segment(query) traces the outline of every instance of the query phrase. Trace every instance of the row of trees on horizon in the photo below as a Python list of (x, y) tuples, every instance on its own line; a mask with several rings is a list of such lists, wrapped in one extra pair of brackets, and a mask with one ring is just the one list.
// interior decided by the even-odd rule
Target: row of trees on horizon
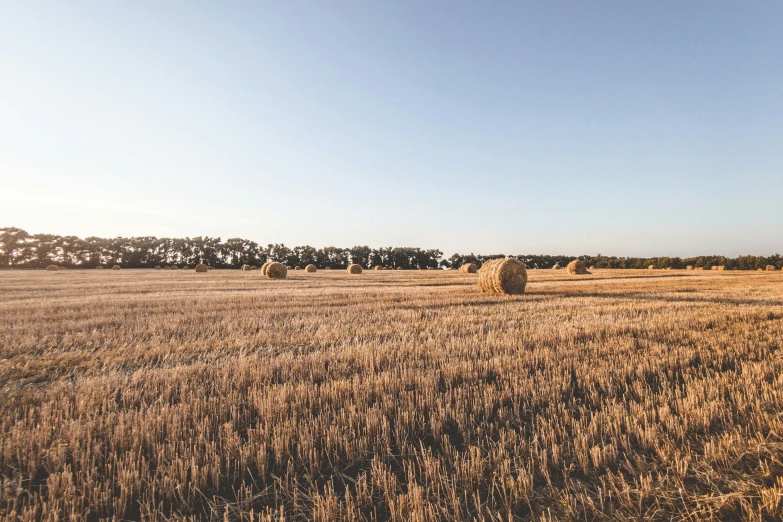
[(639, 257), (542, 255), (495, 255), (455, 254), (444, 260), (443, 252), (437, 249), (422, 249), (414, 247), (381, 247), (355, 246), (350, 248), (298, 246), (290, 248), (282, 244), (261, 244), (242, 238), (221, 239), (208, 237), (180, 238), (159, 238), (151, 236), (110, 238), (65, 236), (49, 234), (30, 234), (18, 227), (0, 228), (0, 268), (39, 269), (51, 264), (72, 268), (91, 268), (117, 264), (126, 268), (149, 268), (168, 265), (191, 266), (202, 263), (219, 268), (239, 268), (243, 265), (260, 265), (268, 261), (277, 261), (293, 267), (304, 267), (311, 263), (321, 268), (344, 268), (353, 263), (369, 268), (379, 265), (390, 269), (444, 269), (457, 268), (466, 263), (474, 263), (479, 267), (487, 260), (502, 257), (514, 257), (522, 261), (530, 268), (550, 269), (555, 265), (564, 266), (576, 257), (597, 268), (647, 268), (650, 264), (660, 269), (672, 268), (725, 266), (729, 270), (753, 270), (771, 265), (783, 269), (783, 257), (778, 254), (771, 256), (741, 256), (734, 258), (715, 255), (690, 258), (668, 257), (643, 258)]

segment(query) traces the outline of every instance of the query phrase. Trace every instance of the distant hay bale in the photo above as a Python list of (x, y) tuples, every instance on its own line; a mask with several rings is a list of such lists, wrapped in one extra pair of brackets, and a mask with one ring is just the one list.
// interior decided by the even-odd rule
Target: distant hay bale
[(267, 278), (272, 279), (281, 279), (286, 278), (288, 270), (286, 266), (281, 263), (276, 262), (272, 262), (267, 265), (265, 274)]
[(293, 269), (297, 270), (301, 270), (301, 267), (299, 266), (297, 266)]
[(259, 270), (258, 269), (258, 267), (256, 266), (251, 266), (251, 271)]
[(208, 270), (210, 271), (214, 270), (214, 267), (208, 265)]
[(776, 271), (776, 267), (773, 265), (766, 265), (766, 271)]
[(266, 276), (266, 271), (267, 267), (272, 263), (268, 261), (263, 264), (260, 269), (263, 276)]
[(687, 265), (686, 268), (686, 270), (693, 271), (691, 270), (695, 270), (694, 269), (693, 265)]
[(595, 265), (591, 265), (589, 268), (589, 270), (593, 270), (595, 269)]
[(719, 265), (718, 267), (717, 265), (717, 270), (719, 271), (723, 271), (725, 270), (725, 266), (723, 265)]
[(524, 263), (514, 258), (506, 258), (504, 259), (494, 259), (483, 264), (482, 269), (479, 276), (478, 285), (481, 291), (490, 293), (516, 295), (525, 293), (524, 292), (527, 281), (526, 269)]
[(653, 265), (649, 265), (648, 268), (648, 270), (654, 270), (655, 268), (655, 266)]
[(373, 267), (373, 270), (378, 271), (384, 270), (384, 267), (380, 265), (375, 265), (377, 266)]
[(332, 267), (328, 266), (324, 268), (326, 269), (324, 270), (332, 270)]
[(243, 264), (241, 267), (241, 271), (251, 271), (251, 266), (246, 264)]
[(112, 268), (112, 270), (121, 270), (121, 266), (119, 265), (114, 265)]
[(162, 267), (158, 265), (159, 266), (155, 266), (154, 269), (155, 270), (162, 270)]
[(585, 275), (589, 273), (583, 261), (579, 260), (580, 259), (575, 259), (568, 264), (566, 268), (566, 273), (573, 275)]
[(317, 270), (317, 268), (315, 264), (309, 264), (305, 267), (305, 271), (308, 273), (315, 273)]
[(286, 266), (286, 269), (289, 270), (293, 270), (293, 267), (290, 266)]
[(347, 272), (350, 274), (361, 274), (362, 272), (362, 268), (360, 265), (356, 264), (350, 264), (347, 268)]
[(560, 268), (559, 264), (555, 264), (552, 268), (554, 270), (559, 270)]
[(49, 265), (45, 267), (46, 272), (47, 271), (56, 271), (60, 270), (60, 267), (56, 265)]
[(105, 268), (101, 265), (99, 265), (94, 268), (96, 269), (103, 269)]
[(695, 267), (695, 270), (699, 271), (703, 271), (704, 269), (704, 267), (702, 266), (698, 266), (700, 267)]
[(171, 270), (177, 270), (179, 269), (177, 265), (172, 265), (171, 268)]
[(711, 269), (712, 271), (716, 271), (718, 270), (718, 266), (712, 266)]
[(197, 264), (195, 268), (195, 272), (200, 273), (204, 273), (208, 272), (208, 266), (204, 264)]
[(465, 263), (467, 264), (463, 264), (460, 268), (460, 272), (465, 273), (470, 273), (470, 274), (479, 272), (478, 271), (477, 266), (473, 263)]
[(402, 267), (397, 267), (396, 270), (404, 270), (404, 268)]

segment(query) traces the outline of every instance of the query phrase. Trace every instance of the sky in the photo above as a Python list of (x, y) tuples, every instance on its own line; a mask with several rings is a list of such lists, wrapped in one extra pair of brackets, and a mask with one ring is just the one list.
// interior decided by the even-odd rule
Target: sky
[(783, 2), (624, 2), (288, 1), (284, 2), (76, 1), (3, 2), (0, 20), (0, 226), (17, 226), (30, 232), (81, 236), (242, 237), (266, 244), (329, 246), (415, 246), (453, 252), (632, 256), (783, 253)]

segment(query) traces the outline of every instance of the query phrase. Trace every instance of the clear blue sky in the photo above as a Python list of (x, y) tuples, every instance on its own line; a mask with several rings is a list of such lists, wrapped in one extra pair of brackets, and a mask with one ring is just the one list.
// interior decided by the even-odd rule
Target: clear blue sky
[(31, 232), (107, 236), (128, 235), (245, 237), (264, 243), (327, 245), (418, 246), (453, 252), (648, 255), (783, 253), (783, 2), (609, 2), (361, 2), (357, 1), (247, 2), (20, 2), (3, 2), (0, 33), (0, 226), (19, 226)]

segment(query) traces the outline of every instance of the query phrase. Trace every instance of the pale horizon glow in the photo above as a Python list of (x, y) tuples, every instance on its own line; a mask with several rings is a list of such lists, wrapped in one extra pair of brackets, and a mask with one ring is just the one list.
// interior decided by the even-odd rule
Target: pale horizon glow
[(783, 252), (783, 3), (494, 2), (486, 5), (458, 2), (109, 3), (76, 1), (65, 3), (7, 3), (0, 21), (0, 226), (17, 226), (30, 232), (80, 236), (241, 237), (263, 244), (439, 248), (443, 253), (605, 255), (629, 257), (770, 254)]

